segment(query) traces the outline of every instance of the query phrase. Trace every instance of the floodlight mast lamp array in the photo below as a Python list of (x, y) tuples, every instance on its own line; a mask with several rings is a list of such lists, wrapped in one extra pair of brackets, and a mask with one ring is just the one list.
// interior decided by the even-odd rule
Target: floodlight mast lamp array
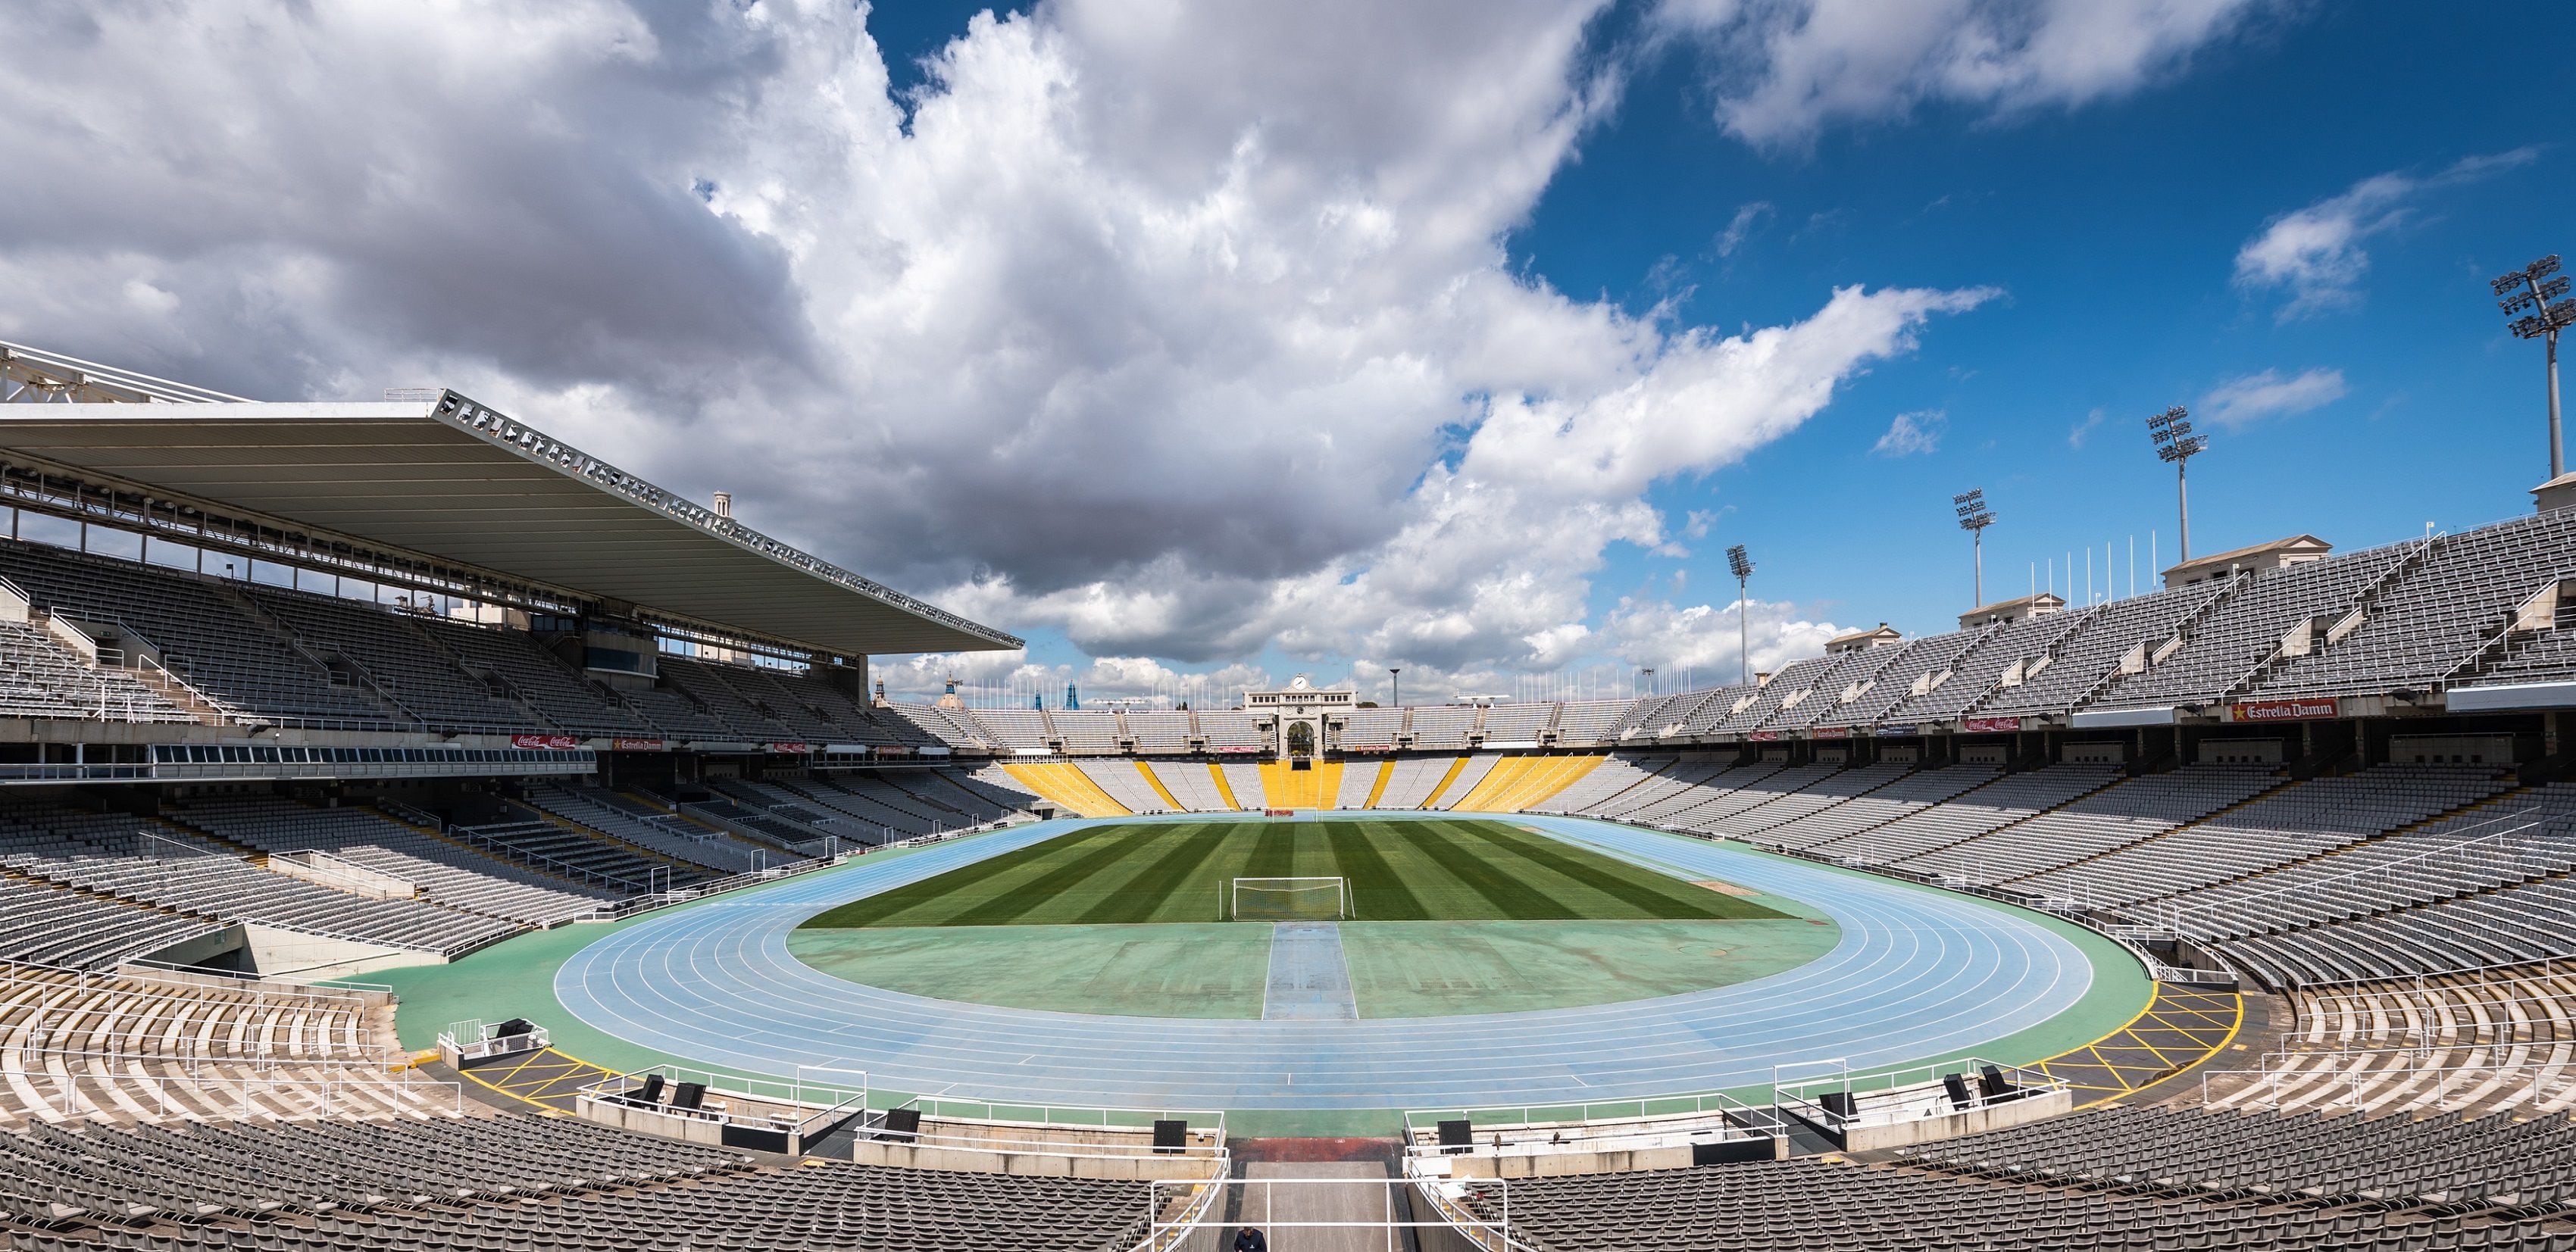
[(1971, 533), (1975, 552), (1974, 608), (1985, 604), (1982, 592), (1982, 530), (1994, 522), (1997, 517), (1988, 509), (1981, 489), (1973, 489), (1952, 498), (1960, 527)]
[(1729, 547), (1727, 554), (1731, 571), (1739, 579), (1739, 649), (1743, 685), (1750, 686), (1749, 653), (1749, 627), (1747, 621), (1747, 611), (1749, 604), (1749, 577), (1755, 567), (1743, 544)]
[(2551, 480), (2565, 474), (2557, 361), (2559, 331), (2576, 322), (2576, 300), (2563, 299), (2571, 289), (2569, 276), (2559, 273), (2561, 258), (2554, 253), (2490, 281), (2501, 311), (2507, 315), (2524, 314), (2509, 323), (2508, 329), (2519, 338), (2543, 340), (2546, 348), (2548, 434)]
[(2207, 448), (2207, 438), (2193, 433), (2185, 407), (2177, 405), (2146, 420), (2159, 458), (2177, 467), (2180, 544), (2180, 560), (2187, 563), (2190, 558), (2186, 462)]

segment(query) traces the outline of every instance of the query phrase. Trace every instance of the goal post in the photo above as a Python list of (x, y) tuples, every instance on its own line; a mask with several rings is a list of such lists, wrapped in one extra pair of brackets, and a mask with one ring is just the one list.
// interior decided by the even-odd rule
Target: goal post
[(1267, 921), (1308, 921), (1343, 920), (1355, 917), (1347, 878), (1337, 877), (1239, 877), (1231, 879), (1225, 901), (1224, 920)]

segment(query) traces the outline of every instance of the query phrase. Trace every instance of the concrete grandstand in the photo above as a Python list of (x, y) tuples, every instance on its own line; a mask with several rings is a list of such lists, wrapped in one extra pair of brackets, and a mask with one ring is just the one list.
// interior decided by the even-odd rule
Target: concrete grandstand
[[(2576, 1247), (2576, 783), (2564, 782), (2576, 691), (2576, 508), (2339, 556), (2310, 535), (2176, 567), (2165, 589), (2076, 609), (2039, 599), (1978, 606), (1942, 635), (1870, 631), (1748, 683), (1622, 700), (1372, 706), (1300, 683), (1219, 709), (989, 709), (887, 698), (870, 656), (1017, 647), (1019, 641), (786, 545), (453, 392), (348, 403), (262, 404), (1, 344), (0, 488), (0, 1158), (0, 1235), (13, 1247), (657, 1247), (676, 1218), (723, 1246), (1172, 1248), (1242, 1207), (1225, 1132), (1376, 1141), (1420, 1247), (1629, 1248), (1723, 1225), (1727, 1247), (1914, 1246), (1936, 1224), (2003, 1246)], [(1190, 932), (1253, 954), (1242, 1019), (1064, 1011), (830, 978), (789, 944), (803, 920), (878, 894), (1052, 864), (1019, 898), (1072, 901), (1117, 838), (1153, 848), (1121, 890), (1170, 889), (1232, 837), (1305, 876), (1319, 858), (1373, 859), (1368, 824), (1490, 839), (1578, 891), (1614, 882), (1602, 864), (1780, 905), (1763, 920), (1817, 942), (1737, 982), (1445, 1015), (1366, 1014), (1369, 942), (1421, 959), (1468, 932), (1431, 910), (1342, 941), (1306, 930)], [(831, 936), (934, 981), (992, 935)], [(1448, 884), (1464, 908), (1507, 893), (1466, 863)], [(1484, 920), (1515, 943), (1559, 920), (1541, 910)], [(1146, 951), (1147, 935), (1044, 940)]]

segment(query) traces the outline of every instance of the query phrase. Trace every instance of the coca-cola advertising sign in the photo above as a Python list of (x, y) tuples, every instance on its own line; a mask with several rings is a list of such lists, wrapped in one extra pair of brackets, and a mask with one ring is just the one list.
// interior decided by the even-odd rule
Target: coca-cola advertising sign
[(770, 751), (777, 754), (788, 755), (806, 755), (810, 746), (802, 742), (774, 742), (768, 745)]
[(1962, 729), (1967, 733), (1995, 733), (2018, 732), (2023, 728), (2020, 717), (1972, 717), (1964, 720)]
[(577, 737), (566, 734), (515, 734), (511, 736), (512, 746), (517, 748), (551, 750), (571, 750), (579, 746)]
[(2303, 698), (2248, 702), (2232, 706), (2231, 720), (2242, 722), (2269, 722), (2331, 719), (2339, 715), (2339, 704), (2335, 697), (2311, 697)]
[(1779, 732), (1767, 730), (1758, 730), (1749, 733), (1746, 737), (1748, 741), (1761, 742), (1770, 742), (1779, 740), (1781, 736)]

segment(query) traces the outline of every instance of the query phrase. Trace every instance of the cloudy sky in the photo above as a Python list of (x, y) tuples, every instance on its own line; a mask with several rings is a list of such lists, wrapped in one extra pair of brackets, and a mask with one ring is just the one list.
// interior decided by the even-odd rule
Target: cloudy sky
[(1066, 0), (1010, 11), (927, 3), (551, 0), (544, 4), (23, 0), (0, 93), (0, 336), (261, 398), (376, 397), (387, 387), (450, 385), (694, 496), (729, 489), (753, 524), (1032, 640), (1028, 654), (879, 659), (894, 684), (921, 690), (941, 675), (1107, 695), (1315, 674), (1378, 694), (1400, 664), (1409, 698), (1543, 689), (1722, 678), (1741, 664), (1728, 544), (1753, 550), (1752, 665), (1772, 666), (1855, 624), (1937, 631), (1971, 602), (1968, 546), (1949, 521), (1952, 492), (1987, 490), (1989, 598), (2039, 584), (2124, 595), (2173, 554), (2172, 482), (2146, 446), (2144, 415), (2187, 403), (2214, 440), (2192, 471), (2201, 551), (2310, 530), (2348, 548), (2515, 514), (2544, 473), (2539, 350), (2509, 338), (2482, 281), (2569, 238), (2568, 58), (2503, 71), (2508, 50), (2576, 48), (2565, 5), (2410, 6), (2261, 0), (1310, 0), (1297, 4)]

